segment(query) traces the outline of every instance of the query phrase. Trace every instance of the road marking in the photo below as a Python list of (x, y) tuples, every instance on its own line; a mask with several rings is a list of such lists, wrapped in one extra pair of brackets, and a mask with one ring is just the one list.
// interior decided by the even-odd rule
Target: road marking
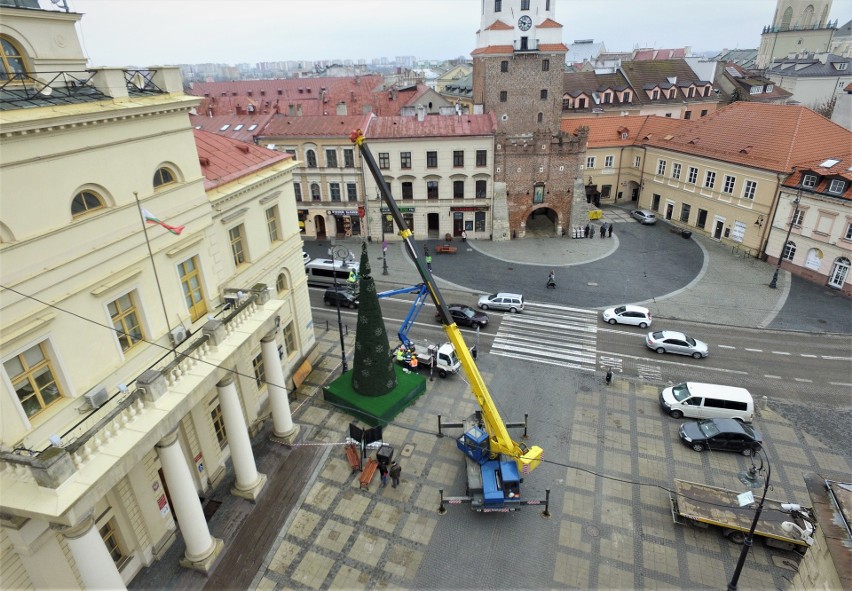
[(813, 383), (813, 380), (809, 379), (801, 378), (795, 378), (793, 379), (797, 382), (808, 383)]
[(764, 374), (763, 378), (774, 379), (782, 379), (781, 376), (768, 374)]
[[(749, 372), (715, 367), (707, 367), (699, 364), (681, 363), (683, 362), (663, 360), (656, 360), (656, 363), (661, 364), (678, 366), (695, 370), (696, 368), (711, 371), (741, 375), (749, 375)], [(651, 361), (647, 357), (643, 357), (626, 354), (622, 354), (622, 357), (636, 360), (641, 363), (647, 363)]]
[(852, 358), (848, 357), (827, 356), (821, 356), (822, 359), (829, 360), (835, 360), (848, 361), (852, 360)]
[(595, 372), (596, 368), (558, 361), (547, 360), (537, 356), (530, 356), (518, 354), (508, 354), (501, 351), (492, 349), (490, 354), (521, 360), (531, 361), (531, 362), (548, 364), (568, 369), (573, 369), (581, 371)]
[(791, 353), (783, 351), (772, 351), (772, 354), (783, 355), (789, 356)]
[(745, 348), (745, 351), (761, 353), (764, 351), (761, 349), (749, 348)]
[(817, 358), (817, 355), (811, 354), (800, 354), (801, 357), (810, 358)]
[(736, 349), (736, 347), (735, 346), (721, 345), (715, 345), (719, 348), (726, 349)]
[(599, 359), (601, 369), (610, 369), (616, 372), (621, 373), (623, 370), (623, 360), (619, 357), (613, 357), (605, 355), (601, 355)]
[(658, 366), (653, 366), (647, 365), (637, 364), (637, 372), (642, 380), (655, 381), (662, 381), (661, 368)]
[(848, 387), (852, 387), (852, 383), (833, 382), (829, 382), (829, 385), (835, 386)]

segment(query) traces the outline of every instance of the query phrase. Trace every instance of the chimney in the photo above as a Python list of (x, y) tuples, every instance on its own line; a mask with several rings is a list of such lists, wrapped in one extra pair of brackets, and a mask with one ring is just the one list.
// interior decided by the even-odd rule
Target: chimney
[(417, 122), (421, 122), (425, 121), (426, 113), (426, 108), (422, 104), (418, 104), (416, 108), (417, 114)]
[(340, 101), (337, 105), (336, 110), (336, 114), (339, 116), (345, 116), (348, 114), (347, 111), (347, 106), (345, 102), (344, 101)]
[(239, 115), (243, 115), (243, 110), (241, 105), (239, 104), (237, 104), (235, 108), (236, 110), (236, 114)]

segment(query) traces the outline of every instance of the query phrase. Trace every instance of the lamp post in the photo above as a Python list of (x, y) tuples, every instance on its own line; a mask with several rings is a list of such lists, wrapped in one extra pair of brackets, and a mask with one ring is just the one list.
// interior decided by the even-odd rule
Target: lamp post
[[(744, 563), (753, 543), (753, 536), (761, 515), (766, 495), (770, 485), (771, 467), (765, 451), (761, 449), (755, 449), (751, 457), (752, 465), (747, 472), (741, 473), (740, 478), (741, 482), (753, 488), (759, 488), (763, 484), (763, 493), (758, 504), (749, 532), (745, 539), (735, 570), (727, 587), (728, 591), (736, 591), (739, 579)], [(756, 466), (753, 461), (756, 455), (760, 460), (760, 465)], [(766, 472), (765, 480), (761, 482), (761, 472)]]
[(338, 281), (338, 276), (335, 261), (336, 257), (343, 261), (349, 256), (349, 250), (345, 247), (341, 246), (332, 246), (331, 251), (333, 266), (334, 282), (335, 298), (341, 349), (342, 365), (342, 373), (348, 372), (348, 366), (346, 358), (345, 350), (343, 329), (338, 290), (339, 286)]
[(794, 210), (792, 218), (791, 218), (786, 236), (779, 253), (778, 260), (773, 276), (769, 285), (769, 287), (774, 289), (777, 288), (777, 282), (783, 258), (791, 233), (793, 225), (796, 220), (799, 206), (802, 189), (801, 181), (800, 182), (794, 202)]

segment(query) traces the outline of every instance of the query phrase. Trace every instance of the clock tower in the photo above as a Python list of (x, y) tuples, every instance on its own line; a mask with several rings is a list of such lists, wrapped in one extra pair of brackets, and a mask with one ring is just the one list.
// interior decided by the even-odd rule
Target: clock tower
[(555, 0), (482, 0), (481, 19), (476, 48), (473, 52), (473, 92), (474, 112), (493, 112), (497, 123), (494, 172), (495, 180), (494, 209), (492, 219), (494, 240), (525, 237), (528, 226), (534, 226), (536, 234), (561, 235), (563, 230), (570, 234), (572, 193), (575, 179), (580, 177), (579, 162), (585, 149), (586, 135), (563, 134), (560, 129), (565, 59), (568, 49), (562, 40), (562, 25), (555, 20)]

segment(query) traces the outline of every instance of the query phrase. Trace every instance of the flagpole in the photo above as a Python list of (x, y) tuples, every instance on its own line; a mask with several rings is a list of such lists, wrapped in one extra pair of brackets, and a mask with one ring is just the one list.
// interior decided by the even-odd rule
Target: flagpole
[[(171, 335), (171, 327), (169, 321), (161, 286), (147, 231), (147, 227), (138, 196), (138, 192), (133, 191), (143, 229), (146, 244), (154, 274), (166, 323), (168, 334)], [(172, 345), (172, 350), (177, 360), (179, 356), (174, 345)], [(169, 337), (169, 342), (172, 343), (170, 336)]]

